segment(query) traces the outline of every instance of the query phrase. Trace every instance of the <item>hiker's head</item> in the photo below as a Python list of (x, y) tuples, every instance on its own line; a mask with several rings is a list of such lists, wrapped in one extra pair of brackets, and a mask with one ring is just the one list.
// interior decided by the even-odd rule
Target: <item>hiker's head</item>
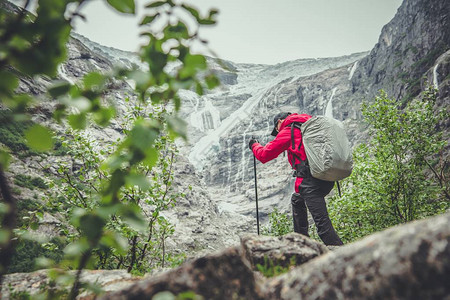
[(279, 130), (279, 128), (281, 124), (291, 113), (287, 112), (281, 112), (277, 114), (276, 114), (273, 121), (274, 126), (273, 130), (271, 134), (272, 136), (276, 136), (278, 134)]

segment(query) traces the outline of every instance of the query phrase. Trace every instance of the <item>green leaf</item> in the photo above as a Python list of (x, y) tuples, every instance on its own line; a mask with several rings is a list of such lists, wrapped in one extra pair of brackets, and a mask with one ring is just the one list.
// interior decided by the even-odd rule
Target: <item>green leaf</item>
[(103, 108), (102, 106), (99, 111), (95, 112), (93, 116), (94, 121), (99, 125), (105, 127), (108, 125), (109, 125), (110, 120), (115, 116), (115, 110), (113, 107), (107, 108)]
[(175, 106), (175, 111), (177, 111), (178, 112), (181, 106), (181, 99), (177, 94), (173, 99)]
[(90, 110), (92, 105), (90, 101), (87, 98), (83, 97), (77, 97), (63, 102), (71, 106), (76, 108), (81, 112), (85, 112)]
[(49, 87), (48, 91), (51, 97), (55, 98), (59, 98), (58, 97), (66, 94), (70, 91), (71, 85), (68, 81), (63, 80), (59, 80), (52, 83), (53, 84)]
[(219, 13), (219, 10), (215, 9), (211, 9), (209, 12), (209, 17), (210, 19), (214, 16)]
[(205, 81), (209, 89), (213, 89), (221, 84), (219, 80), (215, 75), (212, 74), (205, 77)]
[(79, 223), (80, 228), (84, 233), (89, 240), (95, 240), (99, 238), (101, 236), (105, 222), (105, 220), (99, 216), (93, 213), (88, 213), (86, 214), (80, 218), (80, 225)]
[(187, 54), (184, 59), (183, 64), (184, 62), (183, 68), (180, 69), (179, 74), (180, 78), (182, 79), (186, 79), (190, 77), (194, 77), (197, 74), (198, 70), (203, 70), (207, 68), (206, 58), (202, 55), (195, 55)]
[(110, 231), (107, 231), (102, 237), (100, 243), (101, 244), (114, 249), (123, 255), (126, 254), (126, 250), (128, 246), (128, 244), (127, 240), (118, 234)]
[(108, 159), (104, 165), (103, 168), (106, 169), (108, 168), (114, 170), (119, 169), (123, 167), (128, 163), (129, 159), (129, 157), (125, 155), (122, 155), (116, 154), (112, 156), (108, 158)]
[(155, 1), (157, 2), (153, 2), (145, 6), (147, 8), (154, 8), (159, 7), (167, 3), (166, 1)]
[(82, 114), (73, 114), (68, 116), (68, 118), (67, 118), (70, 125), (73, 129), (83, 129), (86, 127), (87, 123), (87, 118), (85, 113), (80, 113)]
[(54, 261), (48, 258), (44, 257), (37, 257), (35, 261), (36, 266), (43, 269), (48, 269), (54, 266)]
[(126, 176), (125, 180), (127, 185), (131, 187), (136, 186), (143, 190), (147, 190), (150, 188), (150, 184), (148, 180), (145, 175), (141, 174), (130, 174)]
[(151, 15), (145, 16), (143, 20), (141, 21), (140, 25), (145, 25), (151, 23), (157, 18), (160, 16), (160, 13), (156, 13), (155, 15)]
[(194, 8), (185, 4), (182, 4), (182, 8), (184, 8), (186, 10), (198, 21), (201, 19), (200, 16), (199, 12)]
[(10, 42), (9, 41), (9, 46), (12, 48), (14, 48), (19, 51), (23, 51), (26, 50), (31, 47), (31, 43), (28, 40), (24, 39), (18, 35), (14, 35)]
[(33, 149), (39, 151), (45, 151), (53, 149), (53, 133), (47, 128), (39, 124), (35, 124), (29, 129), (25, 133), (25, 137), (27, 141), (28, 146)]
[(11, 232), (7, 230), (1, 229), (0, 230), (0, 244), (1, 244), (5, 245), (4, 244), (8, 243), (9, 239), (10, 241), (11, 236)]
[(215, 21), (211, 19), (203, 19), (199, 21), (199, 24), (204, 25), (212, 25), (216, 24), (216, 21)]
[(199, 83), (201, 82), (197, 82), (196, 85), (196, 93), (201, 96), (202, 95), (204, 95), (204, 91), (203, 86)]
[(81, 255), (90, 248), (86, 240), (84, 239), (82, 239), (68, 245), (66, 247), (64, 250), (64, 253), (69, 256), (72, 256), (77, 257)]
[(18, 81), (17, 77), (10, 73), (5, 71), (0, 71), (0, 79), (1, 77), (0, 84), (0, 95), (4, 94), (10, 96), (11, 96), (13, 91), (17, 88), (18, 84), (19, 81)]
[(106, 82), (106, 78), (105, 76), (101, 74), (96, 72), (92, 72), (84, 76), (83, 80), (84, 86), (87, 89), (101, 89), (105, 83)]
[(11, 162), (11, 157), (10, 155), (7, 151), (0, 149), (0, 165), (3, 170), (6, 170), (9, 166), (10, 160)]
[(136, 147), (144, 153), (151, 147), (158, 134), (156, 129), (149, 126), (146, 122), (142, 122), (138, 121), (133, 128), (130, 133), (129, 140), (132, 146)]
[(151, 74), (148, 72), (144, 72), (140, 70), (136, 70), (134, 71), (133, 71), (129, 74), (129, 78), (135, 81), (136, 87), (136, 89), (143, 91), (145, 91), (150, 86), (151, 78)]
[(167, 122), (169, 130), (174, 134), (174, 137), (179, 136), (180, 136), (185, 139), (187, 139), (187, 122), (177, 116), (170, 116), (168, 117), (167, 118)]
[(123, 207), (125, 209), (120, 212), (119, 213), (125, 223), (135, 230), (143, 234), (146, 230), (148, 225), (144, 217), (141, 212), (141, 209), (136, 205), (131, 203), (128, 205)]
[(166, 38), (184, 39), (188, 39), (190, 38), (189, 33), (187, 26), (183, 22), (179, 21), (176, 25), (168, 25), (164, 30), (164, 34)]
[(202, 55), (194, 55), (188, 54), (190, 55), (187, 55), (184, 61), (185, 65), (188, 67), (199, 69), (206, 69), (207, 67), (206, 58)]
[(146, 151), (146, 157), (143, 161), (144, 164), (150, 168), (151, 168), (157, 164), (159, 153), (153, 146)]
[[(175, 295), (168, 291), (162, 291), (164, 292), (159, 292), (152, 297), (152, 300), (176, 300), (177, 298)], [(191, 298), (181, 298), (184, 299), (193, 299)]]
[(25, 112), (27, 108), (34, 100), (30, 95), (24, 94), (13, 95), (15, 96), (12, 98), (5, 98), (1, 99), (6, 105), (8, 107), (12, 110), (16, 112)]
[(30, 224), (30, 228), (33, 230), (37, 230), (39, 227), (39, 223), (37, 222), (33, 222)]
[(107, 0), (108, 3), (115, 9), (120, 12), (128, 14), (135, 14), (135, 4), (134, 0)]

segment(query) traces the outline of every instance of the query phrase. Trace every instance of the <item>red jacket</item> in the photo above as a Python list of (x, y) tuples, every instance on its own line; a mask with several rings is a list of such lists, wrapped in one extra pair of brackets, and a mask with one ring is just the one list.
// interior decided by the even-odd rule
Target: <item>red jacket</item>
[[(263, 163), (265, 163), (279, 156), (283, 152), (287, 150), (288, 155), (288, 160), (292, 167), (304, 160), (306, 160), (306, 155), (302, 141), (302, 135), (300, 129), (294, 128), (295, 149), (292, 149), (291, 130), (290, 123), (297, 122), (304, 123), (313, 116), (306, 114), (297, 114), (295, 113), (288, 116), (281, 124), (279, 132), (273, 141), (269, 142), (264, 147), (258, 143), (254, 143), (251, 147), (256, 158)], [(295, 184), (295, 192), (299, 192), (298, 188), (303, 180), (301, 177), (297, 177)], [(297, 148), (301, 142), (300, 150)]]

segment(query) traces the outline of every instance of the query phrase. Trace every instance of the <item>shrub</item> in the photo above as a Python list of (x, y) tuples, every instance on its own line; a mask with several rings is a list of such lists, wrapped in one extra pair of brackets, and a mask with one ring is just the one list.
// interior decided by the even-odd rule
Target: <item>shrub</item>
[(36, 241), (27, 240), (23, 239), (19, 239), (18, 243), (16, 247), (13, 255), (8, 269), (8, 273), (27, 272), (31, 272), (37, 270), (38, 268), (35, 264), (35, 259), (39, 257), (45, 257), (53, 260), (58, 262), (62, 259), (63, 255), (63, 249), (65, 245), (60, 239), (56, 238), (51, 240), (52, 248), (46, 248), (40, 243)]
[(269, 223), (267, 226), (263, 227), (262, 232), (263, 235), (276, 236), (281, 236), (288, 233), (293, 232), (293, 223), (292, 219), (288, 214), (279, 212), (278, 209), (275, 208), (273, 212), (270, 214), (269, 219)]
[(37, 188), (44, 189), (48, 189), (47, 185), (43, 179), (38, 177), (32, 177), (28, 175), (19, 174), (15, 176), (14, 181), (15, 184), (22, 187), (25, 187), (32, 190), (36, 187)]
[(445, 199), (445, 193), (448, 189), (448, 182), (442, 181), (449, 176), (438, 177), (431, 174), (439, 174), (448, 170), (434, 170), (432, 162), (444, 149), (447, 143), (442, 133), (436, 131), (440, 122), (448, 118), (448, 112), (435, 113), (433, 109), (436, 98), (435, 90), (428, 89), (424, 94), (423, 99), (410, 102), (404, 110), (400, 109), (396, 101), (388, 98), (383, 90), (373, 105), (364, 105), (363, 110), (364, 119), (370, 126), (370, 134), (372, 138), (368, 143), (358, 146), (354, 152), (354, 167), (353, 174), (347, 179), (342, 182), (343, 192), (343, 197), (333, 196), (329, 204), (330, 208), (330, 216), (335, 227), (342, 239), (348, 242), (388, 227), (433, 215), (441, 213), (450, 207), (450, 199)]

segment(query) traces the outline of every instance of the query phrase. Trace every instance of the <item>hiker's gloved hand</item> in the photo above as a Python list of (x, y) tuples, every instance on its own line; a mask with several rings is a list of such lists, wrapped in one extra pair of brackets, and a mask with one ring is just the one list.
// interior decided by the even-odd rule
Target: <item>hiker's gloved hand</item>
[(249, 149), (252, 150), (252, 147), (254, 143), (258, 143), (257, 139), (253, 137), (249, 140)]

